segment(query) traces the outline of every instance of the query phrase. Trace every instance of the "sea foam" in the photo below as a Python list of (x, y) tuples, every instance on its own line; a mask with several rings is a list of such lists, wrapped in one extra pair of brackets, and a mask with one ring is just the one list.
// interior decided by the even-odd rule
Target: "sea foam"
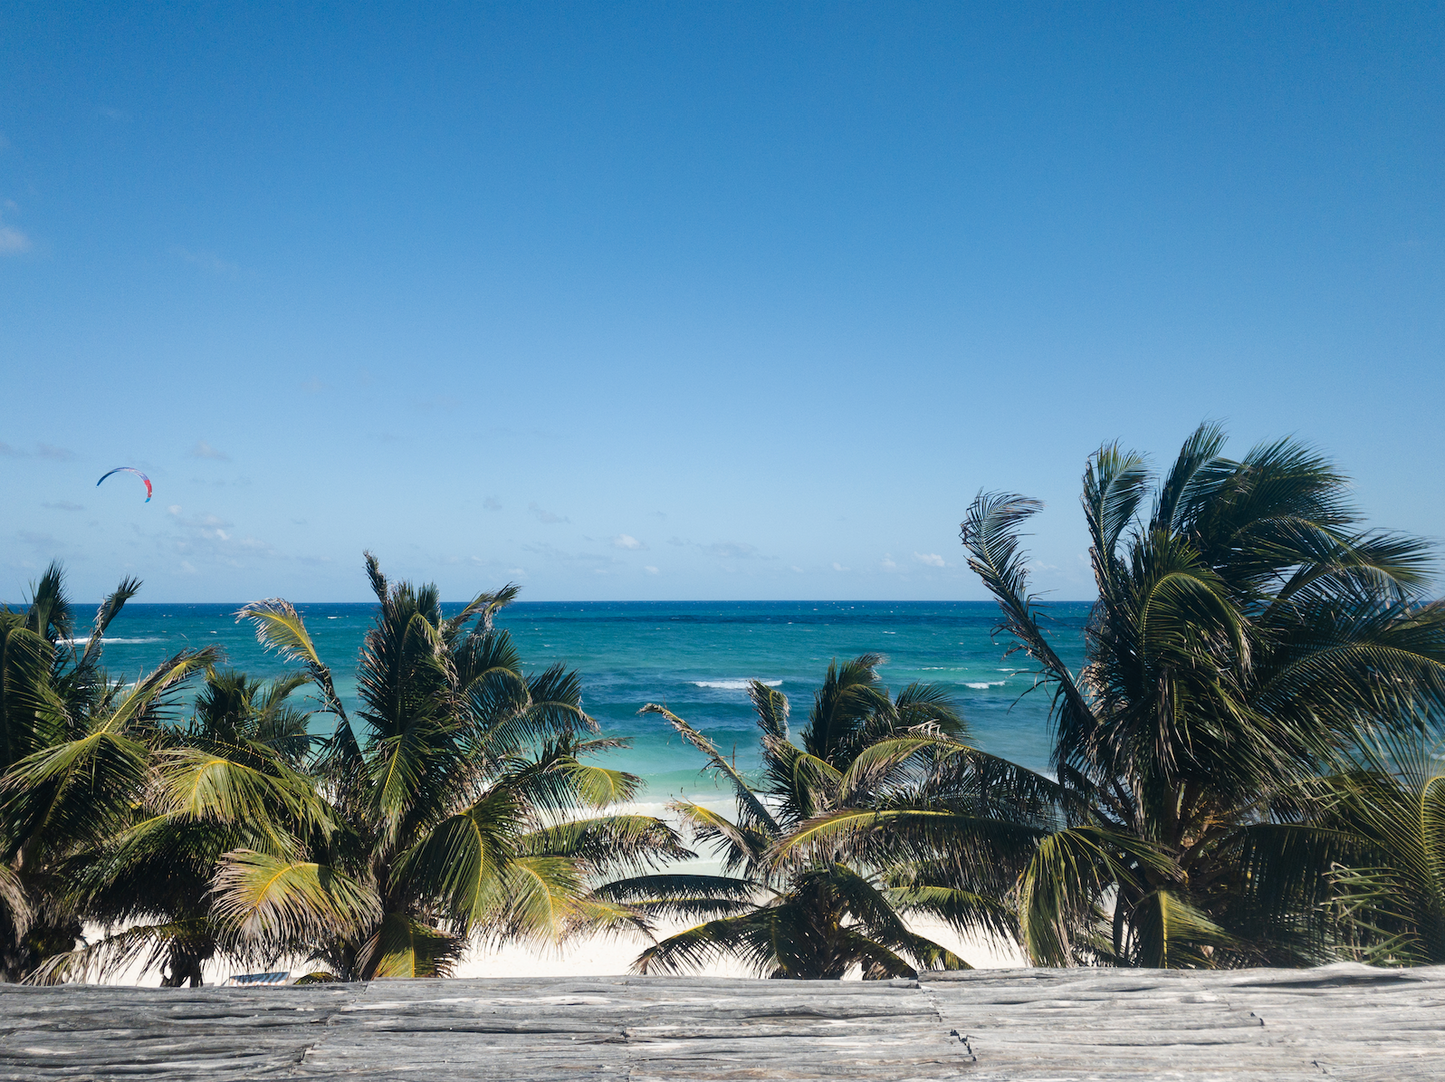
[[(165, 641), (160, 637), (141, 637), (137, 638), (117, 637), (102, 637), (101, 641), (102, 645), (119, 644), (145, 644)], [(90, 640), (90, 636), (71, 638), (64, 638), (57, 640), (60, 644), (74, 646), (85, 646)]]
[[(729, 679), (714, 681), (691, 681), (694, 685), (703, 688), (730, 690), (747, 690), (750, 685), (751, 681), (746, 679)], [(760, 682), (769, 687), (776, 687), (781, 686), (783, 680), (764, 680)]]

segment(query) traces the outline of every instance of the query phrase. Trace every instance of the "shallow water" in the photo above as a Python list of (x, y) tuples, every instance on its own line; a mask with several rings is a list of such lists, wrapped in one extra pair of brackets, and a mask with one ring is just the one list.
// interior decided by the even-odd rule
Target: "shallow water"
[[(1026, 695), (1033, 683), (1024, 656), (1005, 657), (1008, 640), (992, 641), (999, 610), (992, 602), (592, 602), (513, 604), (496, 621), (513, 634), (529, 671), (562, 661), (582, 673), (585, 706), (609, 736), (629, 738), (631, 745), (605, 761), (640, 774), (648, 784), (647, 800), (713, 789), (699, 773), (701, 757), (656, 716), (638, 717), (637, 710), (646, 702), (661, 703), (704, 731), (745, 770), (757, 762), (757, 732), (746, 693), (746, 680), (760, 678), (789, 696), (794, 730), (801, 728), (829, 661), (872, 651), (887, 655), (879, 673), (893, 691), (918, 680), (947, 686), (969, 724), (976, 744), (1038, 770), (1047, 766), (1049, 695), (1043, 688)], [(236, 605), (150, 605), (131, 602), (112, 624), (105, 640), (105, 662), (112, 675), (132, 679), (182, 647), (220, 644), (232, 665), (260, 676), (276, 676), (288, 667), (256, 644), (250, 625), (235, 621)], [(364, 604), (312, 604), (298, 606), (348, 708), (355, 704), (354, 663), (376, 606)], [(1072, 668), (1081, 664), (1087, 603), (1045, 605), (1056, 650)], [(318, 730), (329, 727), (329, 716), (317, 715)]]

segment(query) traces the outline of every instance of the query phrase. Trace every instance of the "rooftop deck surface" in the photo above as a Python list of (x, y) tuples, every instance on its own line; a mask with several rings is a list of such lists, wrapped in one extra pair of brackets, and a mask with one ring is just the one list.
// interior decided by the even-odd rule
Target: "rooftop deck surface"
[(60, 1080), (406, 1079), (439, 1082), (467, 1079), (707, 1080), (720, 1079), (807, 1079), (1144, 1080), (1445, 1079), (1445, 967), (1393, 971), (1338, 964), (1320, 969), (1216, 972), (1012, 969), (933, 975), (920, 981), (830, 982), (618, 977), (398, 981), (277, 988), (148, 989), (110, 986), (0, 987), (0, 1077), (37, 1082)]

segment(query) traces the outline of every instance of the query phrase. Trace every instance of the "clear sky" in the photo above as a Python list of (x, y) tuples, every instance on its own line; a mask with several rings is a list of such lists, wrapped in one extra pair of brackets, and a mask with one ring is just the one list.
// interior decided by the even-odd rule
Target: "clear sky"
[[(889, 3), (25, 4), (0, 8), (0, 598), (14, 602), (50, 557), (66, 561), (77, 596), (93, 601), (127, 572), (146, 579), (143, 601), (365, 600), (360, 551), (372, 547), (392, 574), (437, 580), (452, 599), (516, 579), (528, 598), (981, 598), (962, 561), (956, 525), (979, 488), (1021, 490), (1049, 503), (1033, 541), (1039, 586), (1061, 599), (1091, 597), (1076, 490), (1087, 453), (1113, 437), (1165, 460), (1202, 418), (1226, 421), (1236, 449), (1293, 432), (1344, 465), (1372, 522), (1438, 538), (1445, 534), (1441, 412), (1445, 402), (1445, 12), (1440, 4)], [(148, 505), (134, 476), (94, 480), (120, 464), (145, 469), (156, 485)]]

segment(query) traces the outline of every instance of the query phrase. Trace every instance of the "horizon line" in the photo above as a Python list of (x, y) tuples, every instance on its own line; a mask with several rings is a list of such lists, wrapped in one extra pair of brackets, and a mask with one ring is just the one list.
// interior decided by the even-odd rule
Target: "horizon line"
[[(704, 604), (713, 605), (784, 604), (867, 605), (944, 604), (999, 604), (995, 599), (828, 599), (806, 598), (771, 599), (718, 599), (714, 598), (646, 599), (611, 598), (606, 599), (532, 600), (515, 600), (503, 608), (509, 608), (519, 605), (597, 605), (620, 604)], [(183, 605), (245, 606), (263, 599), (248, 601), (127, 601), (125, 607)], [(314, 605), (378, 605), (378, 601), (286, 600), (294, 606)], [(1092, 604), (1098, 599), (1054, 599), (1036, 598), (1035, 604)], [(440, 605), (467, 605), (471, 599), (441, 600)], [(100, 605), (99, 601), (72, 601), (71, 606)], [(8, 606), (24, 603), (0, 602)]]

